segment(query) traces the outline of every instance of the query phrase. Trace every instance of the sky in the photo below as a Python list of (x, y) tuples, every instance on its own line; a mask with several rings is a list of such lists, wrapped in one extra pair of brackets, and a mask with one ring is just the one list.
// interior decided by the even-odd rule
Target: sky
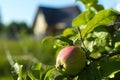
[[(2, 16), (2, 21), (4, 24), (8, 24), (13, 21), (20, 22), (25, 22), (30, 26), (32, 26), (34, 18), (38, 8), (38, 6), (44, 5), (44, 6), (59, 7), (73, 5), (78, 4), (74, 1), (76, 0), (0, 0), (0, 12)], [(120, 6), (115, 5), (117, 4), (116, 3), (120, 5), (120, 0), (99, 0), (99, 3), (104, 5), (104, 6), (106, 9), (112, 7), (118, 10), (120, 10)], [(80, 5), (80, 6), (83, 12), (85, 10), (83, 5)], [(117, 8), (115, 7), (117, 6)]]

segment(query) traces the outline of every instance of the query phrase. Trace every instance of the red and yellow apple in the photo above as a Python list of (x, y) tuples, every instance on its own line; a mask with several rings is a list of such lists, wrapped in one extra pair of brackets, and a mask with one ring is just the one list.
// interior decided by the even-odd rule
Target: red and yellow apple
[(86, 56), (84, 52), (81, 48), (74, 46), (68, 46), (64, 48), (58, 53), (58, 55), (56, 61), (56, 65), (55, 65), (57, 69), (58, 70), (62, 73), (64, 74), (71, 75), (75, 75), (82, 70), (85, 66), (86, 60)]

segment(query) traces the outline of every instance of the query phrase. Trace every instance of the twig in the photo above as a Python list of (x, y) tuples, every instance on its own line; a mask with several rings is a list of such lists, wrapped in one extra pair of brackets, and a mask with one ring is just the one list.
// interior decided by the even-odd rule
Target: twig
[(79, 26), (77, 29), (80, 35), (80, 38), (84, 48), (84, 50), (89, 61), (92, 62), (93, 62), (91, 58), (90, 57), (90, 53), (86, 46), (85, 45), (82, 37), (81, 30), (80, 31)]
[(120, 54), (120, 51), (116, 52), (106, 55), (108, 56), (106, 57), (110, 57)]
[(96, 59), (94, 58), (90, 58), (94, 61), (97, 61), (102, 59), (104, 57), (110, 57), (120, 54), (120, 51), (116, 51), (118, 52), (115, 52), (108, 54), (102, 56)]
[(85, 50), (87, 53), (88, 50), (85, 45), (82, 37), (81, 30), (78, 28), (77, 28), (80, 35), (80, 38)]
[(92, 64), (93, 64), (93, 61), (90, 56), (90, 52), (89, 51), (85, 45), (82, 37), (81, 30), (78, 28), (80, 27), (77, 28), (80, 35), (80, 38), (85, 50), (87, 58), (89, 61), (89, 66), (91, 67), (91, 71), (94, 77), (94, 80), (96, 80), (96, 76), (94, 76), (95, 74)]

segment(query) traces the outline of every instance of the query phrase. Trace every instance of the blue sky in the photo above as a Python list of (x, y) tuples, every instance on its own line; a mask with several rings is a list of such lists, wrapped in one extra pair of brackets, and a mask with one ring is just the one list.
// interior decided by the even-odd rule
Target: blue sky
[[(2, 20), (4, 24), (7, 24), (11, 22), (11, 21), (15, 21), (19, 22), (23, 21), (26, 22), (30, 27), (32, 24), (34, 19), (38, 6), (43, 5), (51, 6), (55, 7), (59, 7), (64, 6), (77, 4), (75, 2), (75, 0), (0, 0), (0, 8), (2, 16)], [(106, 9), (112, 7), (114, 7), (115, 9), (116, 2), (115, 2), (116, 1), (119, 1), (119, 2), (117, 2), (118, 3), (120, 4), (120, 1), (118, 0), (99, 0), (99, 4), (100, 3), (104, 5)], [(83, 10), (84, 10), (83, 6), (81, 6)], [(118, 8), (119, 10), (119, 5)]]

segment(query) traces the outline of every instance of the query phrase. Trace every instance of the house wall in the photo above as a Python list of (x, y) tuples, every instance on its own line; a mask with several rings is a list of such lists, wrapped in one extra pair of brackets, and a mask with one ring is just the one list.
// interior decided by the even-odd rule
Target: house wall
[(51, 24), (47, 23), (48, 21), (45, 19), (50, 18), (51, 18), (52, 21), (51, 15), (50, 14), (46, 16), (44, 15), (46, 15), (44, 10), (42, 10), (44, 9), (40, 7), (38, 10), (38, 11), (35, 18), (33, 26), (33, 30), (35, 38), (40, 39), (41, 39), (47, 35), (55, 35), (60, 33), (67, 27), (72, 27), (71, 22), (72, 24), (72, 19), (76, 17), (80, 12), (80, 11), (77, 6), (75, 7), (72, 6), (72, 7), (61, 8), (60, 10), (68, 14), (68, 17), (63, 18), (60, 22), (55, 23)]
[(47, 25), (45, 18), (43, 13), (42, 12), (38, 14), (35, 24), (34, 28), (34, 32), (35, 38), (40, 39), (44, 37), (46, 33)]

